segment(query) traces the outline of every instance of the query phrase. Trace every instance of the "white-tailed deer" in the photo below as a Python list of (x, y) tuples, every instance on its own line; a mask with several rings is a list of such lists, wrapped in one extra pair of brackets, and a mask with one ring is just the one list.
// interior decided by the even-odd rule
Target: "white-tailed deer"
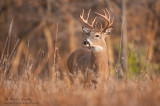
[(69, 56), (68, 60), (67, 64), (68, 63), (69, 72), (74, 75), (74, 74), (78, 74), (78, 71), (81, 71), (85, 78), (85, 83), (97, 82), (97, 78), (99, 78), (104, 81), (105, 81), (108, 79), (109, 75), (108, 63), (107, 46), (105, 41), (105, 37), (109, 35), (112, 30), (113, 29), (109, 27), (113, 24), (113, 20), (111, 21), (110, 15), (107, 9), (105, 10), (104, 11), (104, 15), (100, 14), (96, 12), (95, 13), (99, 16), (103, 17), (107, 23), (107, 25), (103, 27), (101, 23), (101, 28), (97, 29), (97, 24), (95, 25), (96, 20), (96, 16), (90, 25), (90, 23), (88, 21), (90, 13), (90, 11), (89, 9), (88, 15), (86, 19), (84, 19), (84, 9), (83, 11), (80, 15), (80, 19), (88, 26), (88, 28), (84, 27), (82, 27), (82, 29), (87, 36), (88, 36), (86, 40), (84, 42), (85, 47), (83, 48), (81, 48), (75, 51)]

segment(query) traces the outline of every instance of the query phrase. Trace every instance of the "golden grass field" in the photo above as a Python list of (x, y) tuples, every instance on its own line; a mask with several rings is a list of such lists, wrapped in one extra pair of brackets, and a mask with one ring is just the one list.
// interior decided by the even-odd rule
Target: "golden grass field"
[(29, 72), (24, 75), (16, 80), (9, 79), (5, 80), (3, 76), (3, 74), (1, 74), (0, 85), (1, 90), (0, 91), (0, 100), (1, 106), (11, 106), (15, 105), (26, 106), (34, 105), (41, 106), (109, 106), (159, 106), (160, 104), (160, 77), (154, 74), (144, 74), (144, 76), (137, 78), (130, 79), (122, 81), (119, 80), (115, 78), (110, 78), (107, 83), (104, 84), (106, 85), (98, 86), (96, 89), (92, 88), (84, 88), (78, 81), (78, 79), (76, 79), (76, 83), (73, 87), (69, 87), (66, 83), (66, 81), (57, 79), (47, 79), (42, 80), (38, 78)]

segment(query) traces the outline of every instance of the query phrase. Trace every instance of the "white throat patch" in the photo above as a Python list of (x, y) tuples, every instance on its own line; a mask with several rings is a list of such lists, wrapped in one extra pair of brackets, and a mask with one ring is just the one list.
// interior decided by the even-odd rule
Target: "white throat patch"
[(104, 48), (100, 46), (96, 46), (96, 48), (95, 46), (93, 50), (96, 52), (104, 50), (102, 49)]

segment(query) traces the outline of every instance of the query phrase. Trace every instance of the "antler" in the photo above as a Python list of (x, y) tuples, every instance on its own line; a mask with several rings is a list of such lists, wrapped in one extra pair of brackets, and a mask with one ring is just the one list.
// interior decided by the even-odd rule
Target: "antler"
[(104, 15), (103, 15), (99, 13), (95, 12), (96, 14), (102, 17), (106, 20), (108, 24), (107, 25), (104, 29), (108, 28), (113, 24), (114, 18), (113, 18), (111, 23), (111, 20), (110, 15), (108, 10), (106, 9), (104, 10), (102, 11), (104, 11)]
[(88, 21), (91, 9), (88, 11), (88, 14), (86, 19), (84, 19), (84, 8), (82, 12), (80, 15), (80, 19), (87, 25), (92, 28), (96, 27), (94, 25), (94, 24), (96, 20), (96, 16), (90, 25)]

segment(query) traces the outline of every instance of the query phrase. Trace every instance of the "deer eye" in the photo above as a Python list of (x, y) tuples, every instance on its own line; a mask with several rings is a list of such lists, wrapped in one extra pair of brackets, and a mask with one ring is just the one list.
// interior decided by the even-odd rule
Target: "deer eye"
[(99, 35), (95, 35), (95, 37), (99, 37)]

